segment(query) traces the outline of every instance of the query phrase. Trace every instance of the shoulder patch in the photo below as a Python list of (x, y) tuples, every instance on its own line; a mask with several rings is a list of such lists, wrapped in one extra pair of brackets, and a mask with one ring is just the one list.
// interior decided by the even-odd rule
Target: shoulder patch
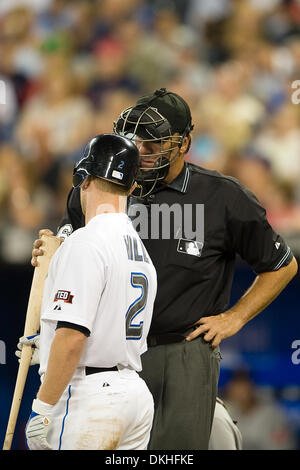
[(63, 300), (66, 303), (70, 303), (72, 304), (73, 299), (74, 295), (73, 294), (72, 296), (70, 291), (61, 290), (58, 290), (55, 296), (54, 301), (55, 302), (59, 300)]

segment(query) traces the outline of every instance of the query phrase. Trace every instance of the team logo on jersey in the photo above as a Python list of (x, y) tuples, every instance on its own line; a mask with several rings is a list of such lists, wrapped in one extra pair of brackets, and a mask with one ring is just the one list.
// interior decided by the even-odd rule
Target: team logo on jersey
[(72, 304), (73, 299), (74, 295), (71, 295), (71, 291), (59, 290), (58, 291), (55, 296), (54, 301), (55, 302), (59, 300), (63, 300), (66, 303), (70, 303)]

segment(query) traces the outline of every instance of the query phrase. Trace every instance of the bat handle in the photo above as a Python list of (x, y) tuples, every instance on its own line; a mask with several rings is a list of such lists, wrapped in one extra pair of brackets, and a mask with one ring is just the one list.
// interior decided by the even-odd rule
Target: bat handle
[[(37, 333), (40, 322), (40, 308), (41, 310), (44, 283), (48, 270), (50, 261), (52, 256), (60, 244), (60, 240), (56, 237), (43, 235), (42, 239), (44, 243), (45, 252), (40, 261), (38, 267), (36, 267), (34, 271), (31, 289), (28, 304), (24, 332), (24, 336), (29, 336)], [(11, 409), (5, 437), (3, 450), (9, 450), (11, 446), (24, 389), (32, 354), (32, 349), (30, 345), (23, 345), (22, 351)]]
[(14, 394), (9, 417), (3, 448), (3, 450), (10, 450), (11, 448), (14, 433), (19, 411), (21, 401), (29, 368), (31, 360), (32, 352), (32, 347), (29, 345), (23, 345), (22, 352), (16, 381)]

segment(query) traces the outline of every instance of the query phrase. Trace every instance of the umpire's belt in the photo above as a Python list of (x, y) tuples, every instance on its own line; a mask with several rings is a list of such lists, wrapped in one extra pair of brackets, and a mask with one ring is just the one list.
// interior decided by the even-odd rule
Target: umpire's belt
[(161, 345), (165, 345), (169, 344), (182, 342), (185, 341), (187, 335), (199, 326), (200, 325), (195, 325), (187, 329), (182, 332), (153, 335), (152, 334), (148, 335), (147, 339), (147, 343), (148, 347), (151, 347)]

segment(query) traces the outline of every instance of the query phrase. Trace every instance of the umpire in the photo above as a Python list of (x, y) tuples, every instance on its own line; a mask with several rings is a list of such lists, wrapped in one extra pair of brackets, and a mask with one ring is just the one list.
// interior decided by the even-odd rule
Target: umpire
[[(208, 449), (217, 391), (220, 361), (219, 345), (222, 340), (233, 335), (275, 299), (297, 272), (297, 263), (285, 241), (269, 226), (265, 211), (253, 194), (233, 178), (185, 162), (184, 157), (190, 146), (193, 126), (189, 106), (180, 96), (163, 88), (139, 99), (135, 105), (123, 111), (114, 125), (114, 132), (134, 139), (140, 154), (139, 187), (128, 202), (128, 212), (145, 245), (157, 270), (158, 289), (148, 343), (149, 349), (143, 356), (143, 369), (141, 374), (153, 394), (155, 405), (155, 415), (149, 448), (153, 450)], [(247, 261), (257, 276), (245, 294), (232, 308), (228, 309), (235, 264), (236, 255)], [(80, 205), (79, 192), (73, 188), (69, 193), (66, 210), (57, 235), (64, 237), (85, 224)], [(37, 248), (32, 254), (39, 253)]]

